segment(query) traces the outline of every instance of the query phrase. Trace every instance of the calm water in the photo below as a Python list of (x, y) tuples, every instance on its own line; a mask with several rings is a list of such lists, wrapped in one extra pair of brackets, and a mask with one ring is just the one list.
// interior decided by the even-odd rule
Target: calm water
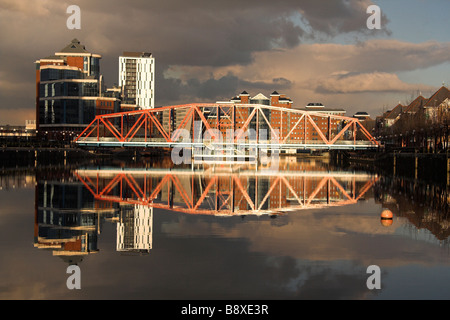
[[(70, 169), (49, 168), (37, 171), (18, 171), (0, 176), (0, 299), (325, 299), (450, 299), (450, 260), (448, 206), (448, 195), (438, 187), (361, 171), (337, 169), (328, 164), (310, 160), (288, 159), (280, 165), (280, 172), (272, 172), (251, 166), (201, 165), (171, 168), (168, 161), (76, 165)], [(68, 278), (67, 267), (77, 263), (81, 272), (81, 290), (69, 290), (66, 284)], [(380, 267), (381, 289), (368, 289), (366, 282), (369, 276), (367, 269), (372, 264)], [(382, 221), (379, 216), (384, 208), (394, 213), (393, 221)]]

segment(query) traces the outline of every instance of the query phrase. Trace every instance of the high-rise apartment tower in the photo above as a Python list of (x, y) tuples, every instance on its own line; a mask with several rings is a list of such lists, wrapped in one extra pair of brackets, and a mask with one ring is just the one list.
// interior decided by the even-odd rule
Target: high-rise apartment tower
[(119, 57), (119, 85), (122, 89), (122, 104), (129, 105), (133, 105), (139, 108), (144, 109), (154, 108), (155, 68), (155, 60), (151, 53), (143, 52), (124, 52), (122, 56)]

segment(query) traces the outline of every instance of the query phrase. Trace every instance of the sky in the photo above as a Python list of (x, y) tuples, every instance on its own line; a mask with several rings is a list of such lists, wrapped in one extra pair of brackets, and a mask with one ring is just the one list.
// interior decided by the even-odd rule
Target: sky
[[(262, 93), (268, 97), (275, 90), (291, 98), (295, 107), (303, 107), (310, 102), (320, 102), (331, 108), (344, 108), (349, 116), (359, 111), (366, 111), (374, 118), (399, 103), (408, 104), (419, 94), (428, 97), (444, 84), (450, 83), (450, 39), (447, 23), (450, 2), (446, 0), (322, 0), (283, 0), (279, 1), (263, 0), (229, 1), (201, 0), (133, 0), (129, 1), (109, 0), (75, 0), (70, 2), (51, 0), (0, 0), (0, 124), (24, 125), (26, 119), (35, 119), (35, 61), (53, 54), (66, 46), (73, 38), (77, 38), (90, 52), (102, 55), (101, 72), (107, 85), (111, 86), (118, 82), (118, 57), (125, 51), (151, 52), (156, 61), (155, 104), (161, 106), (200, 102), (213, 102), (227, 100), (245, 90), (252, 96)], [(374, 4), (381, 8), (381, 29), (368, 29), (366, 21), (370, 16), (366, 8)], [(66, 23), (72, 14), (66, 12), (70, 4), (80, 7), (81, 29), (68, 29)]]

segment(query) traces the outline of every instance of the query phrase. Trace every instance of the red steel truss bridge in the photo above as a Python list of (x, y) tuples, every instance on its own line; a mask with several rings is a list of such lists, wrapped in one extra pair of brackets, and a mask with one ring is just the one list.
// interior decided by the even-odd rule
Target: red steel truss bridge
[(243, 167), (239, 168), (238, 172), (211, 167), (200, 171), (188, 169), (163, 169), (151, 168), (147, 169), (125, 168), (80, 169), (75, 172), (76, 177), (94, 197), (95, 201), (103, 204), (114, 203), (142, 206), (146, 206), (189, 214), (197, 214), (221, 216), (279, 214), (295, 210), (320, 208), (332, 206), (342, 206), (354, 204), (366, 197), (379, 177), (364, 173), (319, 171), (307, 172), (300, 170), (285, 170), (278, 172), (266, 172)]
[(229, 154), (233, 157), (249, 148), (272, 150), (293, 153), (297, 150), (365, 150), (378, 148), (379, 144), (366, 129), (357, 118), (334, 115), (316, 112), (254, 104), (216, 104), (197, 103), (191, 104), (161, 107), (152, 109), (98, 115), (75, 140), (77, 145), (87, 147), (125, 147), (148, 148), (154, 147), (167, 148), (179, 147), (203, 150), (216, 150), (216, 154)]

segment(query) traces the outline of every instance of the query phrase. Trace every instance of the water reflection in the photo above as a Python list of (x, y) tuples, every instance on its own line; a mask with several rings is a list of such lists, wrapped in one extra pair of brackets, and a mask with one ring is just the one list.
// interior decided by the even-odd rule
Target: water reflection
[[(428, 229), (440, 240), (447, 239), (450, 233), (448, 217), (449, 196), (447, 188), (433, 185), (423, 185), (413, 180), (382, 176), (361, 172), (337, 170), (312, 161), (284, 161), (277, 172), (270, 172), (254, 165), (231, 165), (166, 168), (150, 166), (89, 166), (77, 169), (63, 177), (55, 176), (39, 180), (36, 189), (35, 247), (52, 250), (53, 254), (70, 263), (81, 261), (84, 255), (98, 252), (97, 242), (103, 221), (116, 224), (116, 250), (120, 252), (147, 254), (152, 248), (153, 208), (195, 215), (227, 216), (268, 215), (275, 217), (286, 212), (354, 204), (361, 200), (373, 198), (385, 208), (393, 212), (395, 217), (406, 217), (415, 227)], [(11, 180), (3, 179), (3, 185), (10, 186)], [(383, 225), (390, 226), (392, 222), (381, 221)]]
[(300, 166), (291, 165), (287, 170), (272, 172), (257, 171), (246, 166), (239, 166), (235, 168), (223, 168), (210, 167), (199, 170), (181, 169), (164, 170), (150, 169), (108, 169), (108, 168), (77, 170), (74, 174), (96, 200), (110, 203), (135, 204), (193, 214), (223, 215), (274, 214), (287, 211), (353, 204), (364, 197), (378, 177), (369, 174), (339, 171), (299, 171)]
[(41, 249), (50, 249), (54, 256), (58, 256), (70, 264), (75, 264), (81, 262), (84, 256), (98, 252), (98, 236), (101, 232), (102, 221), (117, 223), (116, 251), (143, 254), (150, 252), (152, 244), (152, 236), (153, 208), (146, 206), (115, 203), (96, 199), (92, 193), (80, 182), (75, 179), (69, 179), (62, 181), (48, 180), (40, 181), (36, 188), (37, 197), (35, 224), (34, 247)]
[[(161, 162), (94, 164), (63, 171), (50, 170), (20, 177), (1, 178), (3, 211), (15, 213), (4, 217), (4, 251), (11, 264), (23, 257), (32, 258), (46, 270), (49, 286), (55, 273), (60, 273), (61, 259), (67, 264), (77, 264), (91, 256), (95, 259), (83, 262), (83, 294), (90, 296), (127, 296), (122, 287), (132, 287), (136, 297), (165, 298), (206, 297), (261, 297), (265, 298), (332, 297), (364, 297), (370, 294), (365, 286), (367, 265), (379, 264), (383, 271), (383, 297), (396, 295), (394, 288), (404, 288), (399, 276), (409, 272), (409, 279), (426, 278), (420, 290), (401, 289), (403, 295), (414, 292), (420, 297), (424, 297), (423, 288), (433, 291), (436, 285), (427, 275), (433, 278), (434, 271), (414, 270), (417, 265), (441, 269), (440, 278), (446, 279), (450, 256), (447, 248), (439, 245), (448, 241), (448, 188), (424, 184), (415, 181), (372, 174), (360, 170), (340, 169), (318, 161), (297, 161), (283, 161), (278, 173), (251, 166), (198, 166), (174, 167)], [(13, 185), (20, 185), (35, 196), (34, 248), (28, 244), (16, 247), (9, 246), (11, 237), (30, 238), (29, 227), (21, 235), (22, 225), (33, 222), (28, 214), (20, 221), (21, 203), (16, 198), (26, 199)], [(387, 227), (380, 223), (380, 212), (387, 208), (394, 213), (394, 223)], [(188, 283), (209, 283), (191, 292)], [(21, 269), (9, 275), (7, 279), (20, 279), (17, 275), (25, 273)], [(61, 292), (68, 295), (64, 277), (59, 283)], [(447, 296), (450, 292), (444, 287), (440, 290)], [(48, 251), (57, 258), (48, 260)], [(19, 284), (11, 282), (8, 286), (15, 288)], [(17, 219), (16, 225), (8, 217)], [(18, 270), (16, 265), (7, 270)], [(26, 281), (36, 282), (31, 276)], [(211, 293), (211, 286), (218, 288)], [(150, 288), (161, 288), (151, 292)]]
[(376, 201), (382, 204), (384, 208), (390, 209), (396, 217), (401, 217), (407, 219), (414, 229), (424, 229), (428, 230), (434, 235), (437, 240), (447, 240), (450, 234), (449, 208), (450, 204), (450, 194), (448, 186), (422, 182), (412, 179), (401, 177), (381, 176), (374, 185), (374, 190)]
[(222, 166), (207, 166), (183, 168), (128, 167), (124, 165), (120, 167), (83, 167), (64, 177), (51, 176), (38, 181), (36, 188), (35, 248), (48, 249), (68, 263), (78, 263), (86, 255), (98, 252), (97, 243), (103, 221), (116, 223), (116, 250), (121, 252), (146, 254), (152, 249), (153, 208), (169, 210), (185, 214), (197, 214), (219, 216), (271, 215), (273, 217), (287, 212), (353, 204), (371, 195), (371, 189), (378, 177), (367, 173), (330, 170), (325, 166), (310, 162), (287, 161), (282, 163), (281, 171), (271, 172), (252, 165)]

